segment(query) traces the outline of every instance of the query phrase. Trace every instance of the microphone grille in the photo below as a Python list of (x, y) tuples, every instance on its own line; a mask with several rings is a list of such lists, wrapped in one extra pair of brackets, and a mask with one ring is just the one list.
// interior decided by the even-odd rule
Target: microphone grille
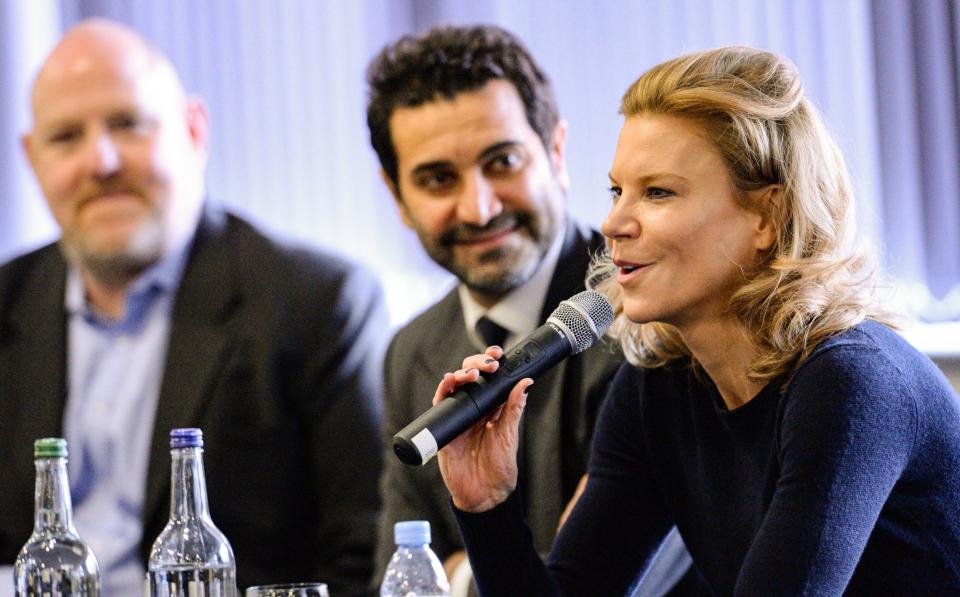
[(562, 302), (552, 313), (548, 320), (553, 322), (563, 327), (572, 346), (574, 354), (582, 352), (594, 344), (606, 331), (611, 324), (614, 317), (612, 308), (604, 296), (593, 290), (587, 290), (577, 294)]

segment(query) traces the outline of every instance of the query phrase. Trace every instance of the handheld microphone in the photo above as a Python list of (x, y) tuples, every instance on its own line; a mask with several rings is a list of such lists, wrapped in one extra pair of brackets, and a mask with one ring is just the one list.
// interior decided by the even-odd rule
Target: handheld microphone
[(561, 302), (546, 322), (504, 354), (496, 371), (482, 375), (476, 382), (463, 386), (460, 390), (433, 406), (393, 436), (393, 450), (401, 461), (412, 466), (423, 465), (435, 456), (439, 450), (463, 432), (506, 402), (510, 389), (523, 378), (537, 376), (568, 356), (582, 352), (594, 344), (605, 332), (613, 320), (613, 309), (604, 297), (595, 291), (587, 290)]

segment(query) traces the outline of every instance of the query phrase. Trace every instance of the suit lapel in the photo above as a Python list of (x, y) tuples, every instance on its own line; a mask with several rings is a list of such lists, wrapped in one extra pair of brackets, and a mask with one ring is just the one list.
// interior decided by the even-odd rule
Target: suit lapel
[(435, 377), (438, 384), (442, 373), (460, 368), (463, 358), (478, 351), (467, 336), (459, 295), (456, 286), (436, 306), (437, 314), (436, 321), (438, 322), (421, 341), (417, 341), (415, 358), (418, 365)]
[(569, 220), (566, 230), (565, 240), (547, 294), (541, 313), (541, 320), (545, 321), (561, 301), (584, 289), (584, 282), (590, 261), (592, 255), (603, 247), (602, 237), (598, 234), (592, 235), (574, 222)]
[(226, 356), (229, 335), (228, 324), (230, 316), (239, 304), (240, 294), (236, 271), (238, 257), (234, 255), (227, 241), (227, 221), (224, 213), (208, 209), (204, 212), (174, 304), (169, 342), (152, 437), (144, 512), (145, 528), (158, 512), (169, 489), (169, 431), (174, 428), (196, 426), (215, 371)]
[[(20, 430), (62, 436), (63, 409), (67, 395), (66, 328), (67, 323), (64, 301), (66, 274), (66, 264), (56, 247), (50, 246), (41, 258), (41, 262), (28, 279), (21, 293), (22, 299), (11, 314), (11, 338), (6, 357), (16, 363), (3, 374), (11, 392), (26, 393), (32, 397), (29, 401), (16, 401), (28, 408), (19, 419)], [(12, 380), (7, 376), (23, 376)], [(30, 453), (30, 445), (25, 450)]]
[[(562, 423), (566, 376), (569, 360), (564, 360), (543, 376), (532, 386), (524, 417), (522, 445), (526, 468), (535, 470), (535, 474), (524, 475), (524, 497), (533, 525), (548, 525), (542, 532), (534, 532), (534, 537), (551, 537), (565, 504), (563, 497)], [(540, 321), (545, 321), (560, 302), (583, 289), (583, 284), (590, 257), (586, 235), (572, 221), (568, 224), (563, 247), (543, 305)], [(550, 543), (534, 545), (542, 553), (549, 551)], [(569, 392), (576, 392), (577, 388), (569, 388)]]
[[(37, 437), (63, 437), (63, 413), (67, 395), (66, 318), (64, 303), (66, 264), (57, 246), (51, 245), (38, 254), (36, 265), (29, 267), (22, 280), (17, 280), (14, 294), (0, 298), (10, 302), (7, 320), (0, 323), (0, 400), (4, 410), (3, 419), (0, 423), (0, 441), (12, 442), (0, 448), (4, 463), (0, 472), (0, 492), (8, 494), (17, 505), (32, 506), (34, 472), (32, 443)], [(28, 535), (32, 520), (27, 512), (23, 512), (24, 531)]]

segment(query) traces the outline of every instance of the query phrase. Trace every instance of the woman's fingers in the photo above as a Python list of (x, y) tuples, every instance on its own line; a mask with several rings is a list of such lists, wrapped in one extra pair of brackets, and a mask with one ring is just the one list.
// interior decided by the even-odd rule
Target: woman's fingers
[(472, 355), (463, 360), (462, 368), (456, 371), (445, 373), (432, 400), (432, 404), (436, 405), (445, 397), (453, 394), (456, 389), (463, 384), (476, 382), (482, 373), (491, 373), (499, 368), (499, 359), (503, 354), (503, 350), (497, 346), (491, 346), (486, 349), (485, 353)]
[[(498, 360), (503, 354), (503, 349), (498, 346), (489, 346), (483, 354), (471, 355), (463, 360), (463, 367), (457, 371), (445, 373), (439, 384), (432, 401), (433, 406), (437, 404), (444, 398), (452, 394), (459, 386), (477, 381), (482, 373), (489, 373), (497, 370), (500, 364)], [(532, 379), (526, 378), (519, 382), (511, 392), (508, 402), (517, 393), (519, 397), (514, 400), (520, 400), (519, 395), (522, 394), (522, 401), (525, 406), (526, 390), (534, 383)], [(497, 409), (488, 417), (486, 422), (495, 422), (499, 420), (505, 404)], [(520, 414), (524, 405), (520, 405)]]
[(506, 422), (518, 425), (526, 404), (529, 389), (534, 383), (533, 379), (529, 378), (523, 378), (511, 391), (507, 402), (504, 406), (504, 412), (508, 418)]
[(475, 366), (467, 369), (461, 369), (454, 372), (454, 379), (457, 387), (458, 386), (468, 383), (472, 383), (479, 379), (480, 372)]
[(512, 409), (515, 418), (519, 419), (525, 407), (528, 391), (534, 382), (531, 378), (524, 378), (512, 389), (507, 401), (495, 410), (488, 419), (488, 423), (494, 423), (500, 420), (505, 410)]
[(445, 397), (451, 394), (456, 386), (454, 373), (446, 372), (439, 383), (431, 404), (435, 405), (441, 401)]
[(490, 346), (484, 353), (469, 356), (464, 359), (462, 363), (462, 369), (466, 370), (468, 369), (475, 368), (488, 373), (496, 370), (499, 366), (498, 359), (503, 355), (503, 351), (500, 347), (494, 346)]

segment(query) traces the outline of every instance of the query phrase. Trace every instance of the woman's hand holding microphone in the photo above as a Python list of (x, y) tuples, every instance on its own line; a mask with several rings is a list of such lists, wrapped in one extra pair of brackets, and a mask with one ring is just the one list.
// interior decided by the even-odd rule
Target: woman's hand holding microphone
[[(528, 388), (533, 384), (532, 378), (524, 378), (511, 390), (507, 402), (441, 449), (438, 454), (439, 467), (454, 504), (459, 510), (476, 513), (489, 510), (501, 503), (515, 490), (517, 483), (517, 456), (519, 441), (519, 427), (526, 401)], [(498, 369), (503, 352), (500, 347), (491, 346), (483, 353), (465, 358), (460, 370), (444, 375), (433, 398), (434, 406), (465, 384), (476, 382), (482, 373), (490, 373)]]

